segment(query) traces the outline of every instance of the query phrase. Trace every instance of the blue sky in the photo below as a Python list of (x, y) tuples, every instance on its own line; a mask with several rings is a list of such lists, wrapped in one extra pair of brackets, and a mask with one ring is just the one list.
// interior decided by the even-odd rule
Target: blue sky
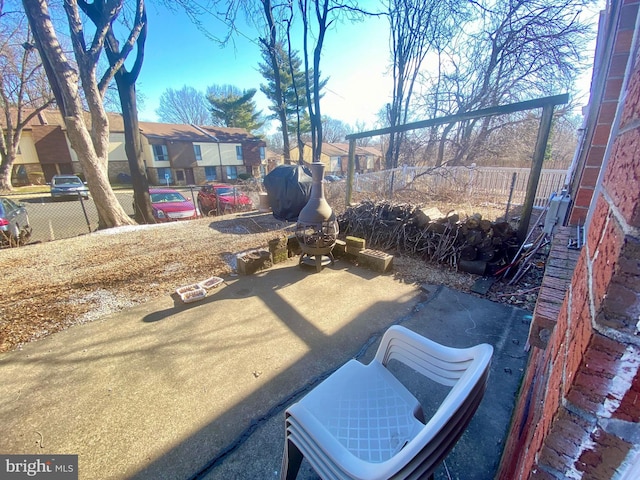
[[(258, 88), (255, 98), (258, 109), (269, 115), (268, 101), (259, 90), (259, 85), (265, 81), (256, 69), (261, 59), (258, 43), (252, 40), (258, 35), (248, 26), (240, 27), (241, 35), (234, 36), (234, 42), (223, 48), (205, 36), (182, 11), (171, 12), (164, 8), (148, 6), (149, 27), (143, 66), (137, 85), (137, 90), (145, 95), (144, 105), (139, 112), (140, 121), (158, 121), (155, 113), (161, 94), (168, 88), (179, 89), (186, 85), (204, 92), (207, 86), (215, 84), (230, 84), (242, 89)], [(378, 111), (391, 99), (392, 80), (388, 73), (389, 57), (388, 22), (383, 17), (370, 17), (359, 23), (342, 22), (327, 33), (321, 64), (322, 75), (330, 78), (321, 105), (321, 113), (341, 120), (355, 127), (357, 121), (375, 129)], [(204, 16), (202, 21), (214, 35), (225, 36), (224, 26), (212, 16)], [(588, 90), (588, 75), (583, 80), (584, 89)]]
[[(142, 121), (158, 121), (155, 114), (160, 96), (167, 88), (179, 89), (187, 85), (204, 92), (207, 86), (215, 84), (230, 84), (242, 89), (258, 88), (265, 81), (257, 70), (261, 58), (258, 44), (251, 41), (257, 34), (248, 26), (240, 30), (246, 36), (236, 36), (234, 43), (222, 48), (204, 35), (184, 14), (171, 12), (157, 8), (149, 8), (148, 15), (149, 27), (143, 66), (136, 88), (145, 95), (144, 106), (138, 113)], [(391, 78), (385, 75), (389, 61), (388, 28), (386, 19), (371, 18), (361, 23), (341, 23), (327, 34), (321, 62), (321, 71), (324, 77), (330, 77), (321, 107), (322, 114), (336, 118), (353, 125), (359, 121), (373, 127), (377, 113), (383, 105), (389, 101), (392, 84)], [(268, 101), (259, 90), (255, 97), (257, 108), (268, 114)], [(222, 36), (220, 24), (210, 17), (211, 30)]]

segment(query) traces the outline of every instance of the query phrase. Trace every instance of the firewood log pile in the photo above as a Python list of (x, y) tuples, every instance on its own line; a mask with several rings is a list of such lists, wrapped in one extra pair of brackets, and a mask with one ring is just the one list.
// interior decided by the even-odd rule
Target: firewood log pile
[(493, 222), (483, 218), (479, 213), (462, 219), (456, 212), (441, 213), (437, 208), (429, 208), (408, 204), (392, 204), (384, 201), (380, 202), (365, 201), (359, 204), (348, 207), (338, 218), (340, 233), (365, 239), (368, 247), (383, 250), (418, 256), (435, 263), (445, 264), (457, 269), (474, 272), (471, 266), (479, 264), (495, 271), (507, 264), (519, 247), (516, 232), (508, 222)]

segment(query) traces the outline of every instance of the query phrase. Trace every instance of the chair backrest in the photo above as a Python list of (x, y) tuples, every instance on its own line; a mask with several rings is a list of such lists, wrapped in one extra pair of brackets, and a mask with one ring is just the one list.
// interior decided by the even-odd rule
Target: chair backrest
[(454, 386), (473, 364), (484, 361), (489, 362), (493, 351), (492, 347), (486, 343), (463, 349), (448, 347), (435, 342), (399, 325), (395, 325), (386, 330), (375, 356), (375, 360), (386, 366), (389, 361), (395, 359), (405, 364), (421, 374), (443, 385)]
[(453, 447), (466, 428), (478, 407), (485, 391), (493, 349), (490, 344), (482, 344), (463, 349), (444, 346), (400, 326), (391, 326), (384, 335), (374, 360), (386, 365), (392, 359), (398, 360), (430, 379), (452, 388), (435, 413), (427, 422), (424, 428), (394, 457), (393, 462), (403, 466), (393, 478), (417, 478), (432, 473)]

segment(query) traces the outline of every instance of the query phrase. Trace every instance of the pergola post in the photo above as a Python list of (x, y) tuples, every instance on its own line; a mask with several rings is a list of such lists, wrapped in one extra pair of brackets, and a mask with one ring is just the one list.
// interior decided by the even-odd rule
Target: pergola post
[(535, 197), (540, 177), (547, 145), (550, 134), (553, 116), (554, 104), (546, 104), (543, 108), (531, 167), (523, 209), (517, 232), (518, 239), (521, 243), (524, 242), (527, 236)]
[(353, 183), (355, 170), (355, 155), (356, 139), (350, 139), (349, 142), (348, 160), (347, 181), (346, 194), (345, 205), (348, 206), (351, 204), (352, 198)]

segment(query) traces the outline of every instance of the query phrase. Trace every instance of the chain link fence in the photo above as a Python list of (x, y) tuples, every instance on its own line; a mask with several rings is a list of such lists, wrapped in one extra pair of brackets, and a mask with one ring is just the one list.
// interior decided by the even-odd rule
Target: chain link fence
[[(44, 242), (73, 237), (95, 231), (98, 227), (98, 214), (92, 198), (83, 199), (83, 197), (53, 200), (49, 194), (33, 194), (29, 195), (10, 195), (6, 197), (26, 206), (32, 231), (30, 243), (39, 242)], [(131, 191), (118, 191), (115, 195), (127, 214), (133, 215), (133, 195)]]
[[(38, 193), (34, 194), (12, 194), (4, 196), (26, 206), (32, 231), (29, 243), (52, 241), (86, 234), (96, 231), (99, 225), (99, 219), (95, 204), (91, 196), (87, 199), (70, 197), (66, 199), (52, 199), (49, 193)], [(133, 204), (133, 190), (128, 189), (124, 190), (115, 190), (115, 195), (125, 212), (133, 218), (134, 213)], [(199, 186), (171, 186), (170, 188), (179, 191), (196, 206)], [(259, 188), (242, 185), (241, 189), (246, 190), (256, 207), (257, 205)]]
[[(450, 198), (467, 202), (480, 201), (484, 202), (488, 201), (504, 204), (511, 198), (513, 204), (524, 204), (530, 172), (530, 168), (474, 167), (405, 167), (379, 172), (356, 175), (354, 182), (354, 192), (367, 192), (382, 196), (388, 196), (390, 191), (399, 192), (406, 189), (423, 193), (434, 198)], [(553, 192), (560, 193), (566, 181), (567, 170), (544, 169), (541, 173), (534, 201), (535, 207), (544, 207)]]
[[(428, 205), (430, 201), (436, 200), (477, 204), (488, 201), (500, 205), (523, 203), (530, 169), (498, 168), (474, 168), (460, 167), (432, 171), (416, 167), (407, 167), (389, 171), (357, 175), (353, 184), (354, 202), (365, 200), (404, 202)], [(26, 205), (32, 230), (30, 243), (45, 242), (87, 234), (98, 229), (98, 214), (92, 197), (86, 200), (81, 198), (54, 201), (48, 193), (7, 196), (13, 200)], [(560, 192), (565, 182), (566, 170), (543, 170), (536, 195), (535, 207), (544, 207), (552, 192)], [(325, 193), (330, 205), (338, 212), (345, 211), (346, 179), (335, 182), (325, 182)], [(255, 209), (259, 204), (259, 194), (263, 192), (262, 184), (257, 181), (243, 183), (237, 186), (252, 199)], [(115, 190), (116, 197), (127, 214), (133, 216), (133, 190)], [(172, 187), (196, 205), (199, 186)], [(392, 183), (394, 194), (390, 199), (388, 192)]]

